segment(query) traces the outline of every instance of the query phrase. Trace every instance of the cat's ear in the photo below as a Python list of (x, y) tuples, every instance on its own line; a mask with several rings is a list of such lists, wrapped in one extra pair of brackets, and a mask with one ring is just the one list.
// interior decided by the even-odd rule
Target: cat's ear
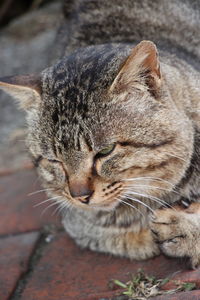
[(132, 50), (129, 56), (124, 63), (110, 88), (110, 91), (120, 93), (130, 89), (135, 85), (142, 89), (142, 86), (146, 86), (151, 93), (156, 95), (160, 87), (161, 83), (161, 75), (157, 49), (154, 43), (150, 41), (142, 41), (134, 48)]
[(31, 107), (37, 105), (41, 100), (41, 79), (40, 75), (32, 74), (31, 75), (13, 76), (8, 77), (0, 78), (0, 89), (4, 90), (7, 93), (14, 97), (18, 102), (20, 107), (26, 110), (27, 110)]

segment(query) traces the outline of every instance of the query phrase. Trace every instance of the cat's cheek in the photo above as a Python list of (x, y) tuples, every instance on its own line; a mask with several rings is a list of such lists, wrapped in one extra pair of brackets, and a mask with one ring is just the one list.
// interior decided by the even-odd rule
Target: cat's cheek
[(124, 158), (124, 153), (122, 157), (122, 155), (116, 158), (111, 159), (105, 162), (102, 162), (98, 172), (103, 178), (113, 179), (114, 178), (116, 179), (119, 175), (119, 180), (121, 176), (121, 173), (125, 172), (125, 171), (133, 166), (132, 158), (129, 154), (125, 157)]
[(97, 174), (101, 177), (107, 180), (109, 179), (109, 180), (111, 179), (119, 173), (118, 170), (117, 166), (106, 162), (99, 162), (99, 164), (97, 168)]
[(43, 178), (44, 179), (48, 182), (52, 182), (54, 179), (54, 175), (47, 170), (43, 168), (40, 168), (39, 171), (40, 174)]
[(62, 168), (58, 168), (60, 169), (55, 170), (55, 177), (56, 181), (60, 184), (65, 184), (67, 180), (66, 179), (66, 175)]

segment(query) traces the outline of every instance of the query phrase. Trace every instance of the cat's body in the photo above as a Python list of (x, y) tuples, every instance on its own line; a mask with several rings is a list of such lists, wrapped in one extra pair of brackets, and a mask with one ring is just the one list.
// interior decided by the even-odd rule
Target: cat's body
[[(27, 143), (50, 196), (61, 205), (64, 227), (80, 246), (103, 252), (139, 259), (151, 257), (159, 253), (158, 240), (163, 253), (174, 256), (190, 256), (194, 267), (199, 263), (198, 241), (200, 219), (197, 206), (183, 210), (170, 208), (156, 211), (155, 209), (183, 200), (190, 202), (198, 202), (200, 194), (200, 149), (200, 91), (198, 65), (194, 63), (196, 57), (200, 56), (200, 47), (196, 47), (199, 41), (197, 30), (200, 26), (198, 3), (192, 7), (188, 1), (168, 1), (151, 4), (146, 1), (126, 1), (122, 4), (110, 1), (76, 1), (68, 10), (66, 23), (62, 27), (59, 37), (62, 41), (58, 51), (72, 54), (67, 56), (52, 67), (44, 70), (40, 76), (3, 78), (0, 84), (2, 88), (20, 99), (21, 106), (26, 109), (29, 128)], [(158, 40), (160, 31), (160, 46), (172, 45), (175, 50), (195, 67), (165, 52), (158, 59), (156, 47), (152, 42), (144, 41), (136, 46), (129, 43), (145, 37)], [(180, 33), (189, 22), (188, 16), (192, 13), (193, 19), (191, 27), (193, 35), (187, 34), (182, 39)], [(171, 27), (165, 24), (168, 17), (173, 12)], [(177, 10), (180, 3), (182, 4), (182, 16)], [(154, 212), (154, 218), (149, 221), (149, 213)], [(84, 47), (74, 52), (77, 45)], [(144, 27), (149, 29), (144, 35)], [(67, 36), (65, 43), (65, 31)], [(92, 44), (97, 45), (85, 47)]]
[[(198, 86), (198, 73), (187, 65), (173, 57), (166, 57), (166, 53), (163, 58), (161, 56), (161, 70), (167, 93), (171, 95), (168, 99), (168, 104), (172, 109), (172, 114), (178, 107), (178, 113), (182, 114), (181, 118), (177, 119), (176, 113), (173, 117), (175, 124), (181, 126), (181, 130), (184, 136), (183, 139), (187, 150), (179, 143), (176, 149), (170, 153), (172, 156), (172, 165), (170, 171), (176, 173), (177, 171), (177, 163), (186, 161), (183, 171), (177, 180), (178, 184), (173, 186), (173, 192), (165, 194), (165, 191), (160, 197), (160, 193), (154, 195), (163, 199), (166, 203), (171, 204), (181, 199), (186, 198), (191, 201), (199, 197), (199, 193), (200, 179), (197, 174), (200, 167), (195, 153), (193, 139), (196, 135), (196, 142), (198, 143), (198, 129), (200, 125), (200, 117), (199, 119), (200, 105), (198, 99), (200, 99), (200, 90), (195, 88)], [(149, 257), (158, 252), (157, 246), (153, 247), (153, 242), (148, 235), (148, 215), (145, 207), (140, 207), (140, 211), (135, 210), (133, 214), (133, 207), (125, 206), (123, 203), (111, 212), (102, 211), (86, 211), (81, 208), (79, 209), (72, 208), (64, 212), (65, 216), (63, 220), (63, 224), (68, 232), (76, 241), (81, 247), (88, 247), (94, 250), (112, 253), (139, 259)], [(76, 62), (76, 79), (80, 82), (85, 82), (86, 84), (82, 90), (87, 91), (85, 100), (90, 107), (91, 117), (93, 118), (98, 110), (103, 124), (108, 124), (108, 120), (105, 115), (105, 112), (100, 110), (97, 103), (99, 98), (102, 102), (103, 89), (107, 87), (102, 79), (102, 69), (106, 75), (106, 69), (104, 66), (112, 66), (113, 70), (109, 67), (109, 74), (117, 73), (120, 64), (131, 50), (133, 46), (119, 45), (97, 46), (93, 53), (94, 47), (89, 47), (70, 58)], [(144, 113), (146, 118), (151, 118), (151, 114), (146, 111), (146, 104), (140, 98), (142, 115), (137, 112), (135, 118), (131, 126), (134, 127), (139, 124)], [(89, 102), (88, 96), (93, 88), (92, 83), (98, 87), (100, 85), (99, 80), (101, 80), (101, 87), (100, 94), (91, 97), (92, 103)], [(160, 207), (159, 199), (154, 198), (151, 200), (143, 199), (144, 203), (148, 204), (153, 209)], [(118, 114), (116, 119), (114, 114), (110, 111), (109, 118), (112, 118), (112, 122), (120, 124), (124, 121)], [(149, 181), (142, 181), (137, 182), (143, 186), (136, 189), (137, 192), (145, 194), (145, 184), (149, 185)], [(156, 145), (156, 138), (159, 134), (159, 129), (156, 133), (156, 124), (152, 124), (155, 137), (153, 141)], [(91, 70), (87, 66), (87, 80), (83, 79), (85, 75), (84, 68), (81, 66), (88, 65), (91, 63)], [(136, 246), (137, 237), (137, 233), (140, 233), (139, 244), (144, 242), (143, 247)], [(74, 95), (71, 94), (70, 99), (77, 102), (78, 90)], [(112, 85), (113, 78), (107, 77), (105, 81), (108, 85)], [(101, 130), (98, 119), (98, 124), (94, 127), (93, 132), (97, 132)], [(161, 176), (157, 175), (155, 176), (168, 181), (170, 177), (166, 176)], [(194, 156), (191, 169), (189, 166), (192, 154)], [(59, 81), (54, 73), (53, 78), (57, 84)], [(75, 134), (69, 134), (68, 140), (72, 139)], [(110, 139), (109, 127), (106, 125), (107, 133)], [(145, 140), (142, 133), (139, 143)], [(82, 177), (81, 171), (77, 172), (77, 177)], [(75, 164), (77, 159), (72, 156), (71, 159)], [(146, 176), (151, 176), (152, 171), (150, 169)], [(97, 63), (99, 56), (101, 59), (101, 64)], [(77, 108), (77, 115), (80, 114), (80, 108)], [(187, 172), (188, 176), (185, 182), (185, 172)], [(160, 183), (156, 182), (156, 186), (159, 188)], [(166, 188), (171, 190), (170, 183)], [(69, 64), (70, 63), (66, 62), (66, 71)], [(76, 115), (74, 107), (72, 115)], [(145, 246), (145, 239), (146, 237), (148, 242)], [(92, 123), (87, 126), (91, 129)], [(131, 204), (138, 206), (133, 202), (129, 202)], [(187, 85), (187, 90), (182, 88)], [(63, 110), (69, 112), (69, 108)], [(141, 214), (145, 214), (146, 220)], [(104, 57), (106, 64), (101, 58)], [(198, 144), (196, 150), (198, 155)], [(131, 119), (128, 123), (130, 127)], [(95, 86), (94, 91), (98, 90)], [(194, 124), (190, 120), (194, 120)], [(183, 154), (186, 150), (187, 154)]]
[(181, 0), (168, 0), (170, 1), (158, 0), (153, 1), (145, 0), (123, 0), (125, 1), (117, 0), (72, 0), (65, 1), (64, 12), (64, 17), (56, 41), (52, 50), (52, 57), (57, 59), (74, 52), (77, 48), (108, 43), (136, 43), (142, 40), (151, 40), (155, 42), (158, 47), (183, 59), (191, 64), (200, 71), (200, 52), (199, 41), (200, 23), (199, 19), (200, 9), (200, 5), (199, 1)]

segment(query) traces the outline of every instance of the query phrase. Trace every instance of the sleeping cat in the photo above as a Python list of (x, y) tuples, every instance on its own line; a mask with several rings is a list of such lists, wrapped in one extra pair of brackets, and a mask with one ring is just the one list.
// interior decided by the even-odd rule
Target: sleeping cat
[[(140, 9), (147, 18), (150, 12), (154, 13), (154, 5), (143, 2), (125, 0), (122, 4), (111, 1), (77, 1), (66, 11), (67, 19), (63, 24), (58, 35), (61, 40), (60, 53), (68, 54), (59, 61), (39, 74), (7, 77), (0, 80), (0, 88), (17, 98), (20, 105), (27, 113), (28, 132), (27, 143), (45, 187), (49, 196), (60, 205), (64, 227), (80, 246), (133, 259), (145, 259), (158, 255), (161, 251), (167, 255), (176, 257), (189, 256), (193, 269), (200, 263), (200, 208), (198, 202), (199, 198), (200, 168), (199, 156), (200, 132), (200, 91), (198, 65), (193, 66), (200, 49), (195, 48), (198, 37), (189, 44), (186, 35), (185, 48), (180, 44), (177, 51), (182, 58), (187, 57), (191, 64), (167, 52), (158, 51), (154, 42), (146, 40), (132, 44), (137, 40), (131, 30), (134, 26), (134, 16)], [(175, 14), (166, 30), (155, 29), (156, 20), (147, 27), (146, 35), (150, 38), (153, 31), (160, 37), (160, 45), (167, 43), (165, 37), (169, 31), (176, 41), (170, 41), (178, 46), (180, 28), (174, 23), (180, 21)], [(184, 5), (188, 5), (189, 13), (199, 14), (199, 10), (189, 5), (187, 1), (174, 1), (174, 5), (182, 3), (183, 16), (187, 11)], [(160, 1), (158, 5), (157, 21), (162, 19), (159, 13), (166, 11), (166, 5), (172, 5), (172, 0), (165, 4)], [(62, 45), (67, 28), (68, 50)], [(92, 26), (87, 26), (92, 19), (96, 25), (93, 29), (95, 33), (91, 39)], [(194, 28), (200, 27), (200, 22), (198, 18)], [(84, 38), (84, 28), (88, 28), (89, 32)], [(142, 30), (137, 36), (145, 37)], [(107, 36), (113, 32), (108, 43)], [(82, 47), (75, 50), (75, 44)], [(175, 203), (185, 203), (184, 207)]]

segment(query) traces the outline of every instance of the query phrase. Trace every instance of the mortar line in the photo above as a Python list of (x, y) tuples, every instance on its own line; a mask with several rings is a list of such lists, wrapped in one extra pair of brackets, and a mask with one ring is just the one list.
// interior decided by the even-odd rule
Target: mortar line
[(9, 300), (20, 300), (25, 289), (27, 284), (31, 278), (34, 271), (35, 270), (38, 263), (43, 255), (45, 248), (50, 243), (46, 241), (47, 236), (52, 233), (50, 232), (45, 231), (47, 232), (42, 231), (36, 242), (33, 250), (30, 256), (28, 261), (26, 270), (24, 271), (18, 279), (16, 284), (14, 288), (9, 297)]

